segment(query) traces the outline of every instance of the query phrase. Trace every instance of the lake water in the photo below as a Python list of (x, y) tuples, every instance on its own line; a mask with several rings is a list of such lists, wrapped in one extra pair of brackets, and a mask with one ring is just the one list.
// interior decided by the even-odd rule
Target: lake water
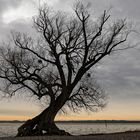
[[(120, 132), (129, 131), (140, 130), (140, 123), (129, 123), (131, 124), (127, 123), (109, 123), (106, 125), (102, 123), (58, 123), (57, 125), (58, 127), (67, 131), (74, 135), (84, 134), (88, 134), (93, 133), (91, 134), (100, 133), (107, 133)], [(0, 137), (2, 137), (15, 136), (17, 132), (17, 128), (22, 124), (20, 123), (0, 123)]]

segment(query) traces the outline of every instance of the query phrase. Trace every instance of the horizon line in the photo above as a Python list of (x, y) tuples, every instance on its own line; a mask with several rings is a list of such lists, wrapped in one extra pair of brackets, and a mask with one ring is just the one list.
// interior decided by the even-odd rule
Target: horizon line
[[(84, 121), (140, 121), (140, 120), (129, 120), (125, 119), (127, 120), (123, 119), (118, 120), (116, 119), (106, 119), (108, 120), (104, 119), (100, 120), (101, 119), (97, 120), (55, 120), (55, 122), (59, 122), (64, 121), (66, 122), (71, 121), (79, 121), (77, 122)], [(9, 122), (16, 121), (23, 122), (24, 121), (24, 122), (28, 120), (1, 120), (0, 121), (0, 122), (3, 121), (7, 122), (5, 121)]]

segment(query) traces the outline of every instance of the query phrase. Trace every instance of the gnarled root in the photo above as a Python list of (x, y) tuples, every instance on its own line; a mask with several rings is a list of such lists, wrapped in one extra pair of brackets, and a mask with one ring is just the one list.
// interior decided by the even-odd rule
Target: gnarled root
[(23, 125), (18, 128), (18, 131), (17, 136), (29, 136), (38, 135), (36, 134), (41, 135), (42, 135), (41, 130), (40, 133), (37, 129), (37, 125), (40, 119), (40, 116), (38, 116), (30, 120), (27, 120)]
[(69, 133), (64, 131), (65, 130), (60, 130), (55, 124), (54, 122), (48, 123), (50, 122), (46, 123), (44, 120), (45, 123), (39, 123), (44, 121), (42, 120), (41, 116), (38, 116), (34, 118), (25, 122), (22, 126), (18, 128), (18, 132), (17, 136), (34, 136), (39, 135), (37, 136), (42, 135), (70, 135)]

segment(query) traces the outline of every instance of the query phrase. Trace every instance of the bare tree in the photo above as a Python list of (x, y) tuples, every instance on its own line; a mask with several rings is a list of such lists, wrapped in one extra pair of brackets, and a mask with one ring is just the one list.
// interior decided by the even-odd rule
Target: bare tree
[(13, 41), (8, 46), (4, 45), (1, 49), (0, 62), (0, 77), (4, 83), (2, 89), (6, 95), (14, 96), (16, 93), (21, 94), (31, 94), (39, 99), (46, 96), (48, 100), (48, 105), (46, 105), (46, 109), (37, 116), (30, 120), (29, 120), (19, 128), (17, 136), (43, 135), (43, 131), (48, 134), (57, 134), (61, 135), (68, 134), (57, 127), (54, 122), (55, 117), (59, 111), (65, 106), (69, 107), (71, 110), (76, 111), (83, 108), (93, 111), (98, 108), (103, 107), (105, 103), (105, 95), (103, 91), (93, 78), (93, 71), (88, 71), (93, 68), (106, 56), (118, 49), (118, 46), (126, 41), (129, 32), (127, 28), (127, 24), (125, 20), (118, 20), (110, 25), (106, 23), (110, 17), (106, 10), (98, 20), (93, 19), (93, 18), (85, 5), (79, 2), (75, 6), (74, 11), (75, 15), (73, 17), (69, 17), (59, 12), (55, 13), (45, 6), (39, 9), (39, 13), (34, 19), (34, 26), (37, 32), (37, 37), (33, 39), (27, 35), (19, 33), (15, 33), (11, 36)]

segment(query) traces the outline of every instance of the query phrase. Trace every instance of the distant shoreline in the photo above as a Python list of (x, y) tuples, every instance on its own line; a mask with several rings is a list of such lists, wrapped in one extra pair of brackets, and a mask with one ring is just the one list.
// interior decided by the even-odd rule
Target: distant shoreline
[[(140, 121), (125, 120), (72, 120), (66, 121), (62, 120), (64, 121), (54, 121), (57, 123), (140, 123)], [(0, 122), (1, 123), (24, 123), (25, 121), (14, 120), (12, 121), (3, 120), (1, 121)]]

